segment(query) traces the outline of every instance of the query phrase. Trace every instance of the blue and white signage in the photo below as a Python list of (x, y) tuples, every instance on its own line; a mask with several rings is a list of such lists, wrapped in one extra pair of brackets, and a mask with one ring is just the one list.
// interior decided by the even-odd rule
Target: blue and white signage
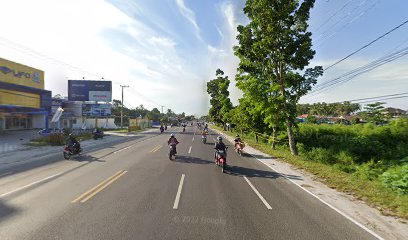
[(78, 80), (68, 80), (68, 101), (91, 101), (112, 102), (112, 81), (100, 81)]

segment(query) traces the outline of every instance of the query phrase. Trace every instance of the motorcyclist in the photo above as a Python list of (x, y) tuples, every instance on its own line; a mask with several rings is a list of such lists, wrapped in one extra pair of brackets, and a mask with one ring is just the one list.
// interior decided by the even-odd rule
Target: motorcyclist
[(236, 146), (242, 142), (242, 141), (239, 135), (236, 135), (235, 140), (234, 138), (235, 145), (235, 149), (238, 147)]
[(170, 139), (168, 141), (168, 145), (173, 146), (174, 146), (175, 152), (176, 155), (177, 153), (176, 147), (178, 143), (179, 145), (179, 142), (176, 138), (174, 134), (171, 134)]
[(73, 133), (70, 133), (68, 139), (67, 144), (69, 148), (73, 149), (75, 153), (78, 153), (80, 149), (80, 144), (76, 139)]
[(215, 159), (217, 159), (218, 151), (221, 150), (225, 152), (225, 158), (227, 154), (226, 149), (227, 151), (227, 149), (226, 145), (223, 143), (222, 138), (223, 137), (219, 136), (217, 138), (217, 143), (216, 141), (214, 149), (216, 150), (215, 153)]

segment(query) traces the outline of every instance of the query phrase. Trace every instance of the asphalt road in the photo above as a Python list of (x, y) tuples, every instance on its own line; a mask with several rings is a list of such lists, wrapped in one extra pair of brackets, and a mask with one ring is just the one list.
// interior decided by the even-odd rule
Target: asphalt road
[[(147, 136), (110, 146), (68, 161), (56, 161), (24, 171), (16, 171), (14, 175), (0, 176), (0, 239), (325, 239), (375, 239), (372, 235), (339, 214), (261, 163), (249, 156), (240, 156), (233, 152), (233, 145), (228, 152), (228, 168), (226, 173), (222, 173), (220, 168), (213, 163), (213, 147), (215, 135), (210, 134), (207, 144), (203, 144), (195, 127), (188, 127), (186, 133), (180, 133), (181, 128), (171, 128), (163, 135)], [(172, 161), (168, 159), (167, 139), (173, 130), (179, 141), (177, 159)], [(297, 178), (297, 176), (284, 176), (288, 178)]]

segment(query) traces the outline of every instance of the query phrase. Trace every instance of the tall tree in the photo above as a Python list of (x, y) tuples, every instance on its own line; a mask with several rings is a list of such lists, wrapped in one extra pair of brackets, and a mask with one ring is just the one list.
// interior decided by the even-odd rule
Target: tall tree
[(381, 102), (375, 102), (377, 103), (368, 104), (364, 107), (366, 111), (362, 113), (362, 114), (367, 121), (376, 123), (377, 124), (381, 124), (385, 123), (388, 119), (388, 117), (386, 113), (385, 114), (385, 109), (383, 105), (385, 103)]
[(216, 69), (216, 79), (210, 80), (207, 84), (207, 92), (211, 97), (210, 101), (211, 107), (209, 111), (209, 115), (212, 120), (219, 123), (226, 124), (224, 116), (226, 116), (228, 112), (233, 108), (232, 104), (229, 98), (229, 93), (228, 89), (230, 82), (228, 76), (224, 76), (224, 72), (220, 69)]
[(307, 31), (310, 11), (314, 4), (315, 0), (304, 0), (300, 5), (298, 0), (279, 1), (275, 0), (247, 0), (244, 11), (250, 20), (249, 24), (245, 26), (238, 26), (238, 38), (239, 45), (234, 47), (235, 54), (240, 58), (237, 76), (238, 86), (245, 93), (251, 92), (251, 88), (242, 87), (248, 82), (256, 82), (263, 93), (267, 96), (269, 105), (265, 113), (268, 125), (274, 126), (282, 118), (286, 126), (291, 153), (296, 156), (298, 152), (294, 137), (293, 129), (296, 119), (296, 105), (301, 96), (305, 95), (317, 81), (317, 77), (323, 74), (323, 70), (321, 66), (305, 69), (316, 52), (311, 49), (312, 44), (311, 33)]

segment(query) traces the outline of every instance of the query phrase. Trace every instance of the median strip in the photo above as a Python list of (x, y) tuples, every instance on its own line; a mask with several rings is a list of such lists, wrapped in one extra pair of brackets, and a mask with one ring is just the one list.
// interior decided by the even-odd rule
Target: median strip
[(82, 203), (86, 202), (87, 201), (101, 191), (111, 184), (126, 173), (128, 172), (124, 170), (121, 170), (116, 173), (103, 181), (91, 189), (84, 193), (80, 196), (71, 202), (74, 203), (75, 203), (79, 201)]
[(157, 146), (150, 151), (152, 153), (157, 151), (163, 146), (159, 145)]

